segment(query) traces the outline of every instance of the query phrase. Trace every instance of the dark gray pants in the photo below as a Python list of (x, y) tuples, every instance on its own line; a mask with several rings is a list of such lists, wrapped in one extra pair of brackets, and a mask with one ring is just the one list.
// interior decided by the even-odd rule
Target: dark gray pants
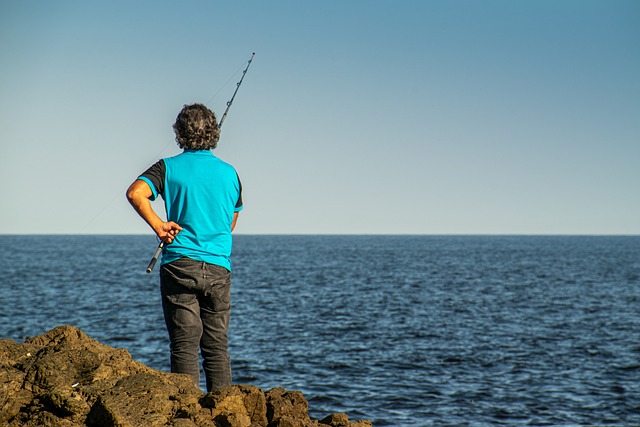
[(227, 385), (232, 383), (227, 333), (230, 315), (230, 294), (231, 276), (229, 271), (223, 267), (196, 261), (187, 258), (183, 258), (162, 266), (160, 273), (163, 310), (166, 324), (170, 339), (171, 359), (171, 372), (191, 374), (199, 386), (200, 371), (198, 360), (198, 350), (200, 347), (208, 392)]

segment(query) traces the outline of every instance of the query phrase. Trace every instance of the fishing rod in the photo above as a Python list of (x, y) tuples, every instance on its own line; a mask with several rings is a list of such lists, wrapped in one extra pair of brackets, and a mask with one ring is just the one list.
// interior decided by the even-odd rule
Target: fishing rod
[[(247, 72), (252, 62), (256, 52), (253, 52), (242, 75), (240, 79), (236, 84), (236, 88), (230, 100), (226, 104), (226, 108), (222, 116), (218, 125), (220, 129), (228, 113), (231, 106)], [(165, 243), (161, 241), (158, 246), (146, 269), (146, 273), (151, 273), (154, 268), (157, 261), (162, 251)]]
[(231, 98), (227, 103), (227, 107), (223, 115), (220, 120), (219, 124), (219, 128), (221, 128), (224, 121), (233, 102), (241, 84), (242, 84), (244, 78), (251, 64), (255, 54), (255, 52), (253, 52), (249, 60), (245, 69), (244, 70), (240, 80), (236, 83), (236, 88)]

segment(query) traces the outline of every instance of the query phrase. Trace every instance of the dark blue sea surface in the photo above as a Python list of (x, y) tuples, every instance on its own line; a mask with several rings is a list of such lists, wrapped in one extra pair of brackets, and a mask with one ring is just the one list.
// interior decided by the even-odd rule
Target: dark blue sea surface
[[(278, 386), (302, 391), (308, 399), (312, 418), (320, 418), (332, 412), (348, 412), (350, 420), (371, 419), (375, 426), (616, 425), (640, 425), (640, 237), (568, 236), (260, 236), (238, 235), (234, 244), (230, 347), (235, 382), (256, 385), (266, 390)], [(102, 343), (127, 349), (135, 359), (159, 370), (168, 370), (168, 343), (160, 303), (157, 270), (149, 276), (144, 271), (157, 243), (152, 236), (0, 236), (0, 337), (20, 341), (63, 324), (74, 325)]]

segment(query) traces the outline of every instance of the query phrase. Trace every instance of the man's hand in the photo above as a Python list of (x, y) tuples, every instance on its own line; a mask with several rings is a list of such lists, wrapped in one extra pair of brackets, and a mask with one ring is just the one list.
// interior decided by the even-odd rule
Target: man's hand
[(171, 221), (169, 222), (162, 222), (160, 226), (156, 231), (155, 229), (157, 235), (164, 243), (169, 244), (173, 241), (176, 236), (182, 229), (177, 223)]

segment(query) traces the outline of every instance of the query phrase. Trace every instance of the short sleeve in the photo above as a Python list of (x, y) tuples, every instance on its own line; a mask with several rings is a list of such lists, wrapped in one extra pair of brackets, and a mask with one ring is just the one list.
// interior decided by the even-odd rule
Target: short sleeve
[(166, 171), (166, 167), (163, 160), (159, 160), (142, 174), (137, 178), (144, 181), (149, 185), (151, 189), (153, 194), (151, 200), (155, 200), (158, 195), (162, 195), (164, 192), (164, 187)]
[(235, 212), (238, 212), (242, 210), (243, 209), (242, 192), (242, 184), (238, 175), (236, 174), (238, 180), (239, 190), (238, 195), (238, 199), (235, 206)]

